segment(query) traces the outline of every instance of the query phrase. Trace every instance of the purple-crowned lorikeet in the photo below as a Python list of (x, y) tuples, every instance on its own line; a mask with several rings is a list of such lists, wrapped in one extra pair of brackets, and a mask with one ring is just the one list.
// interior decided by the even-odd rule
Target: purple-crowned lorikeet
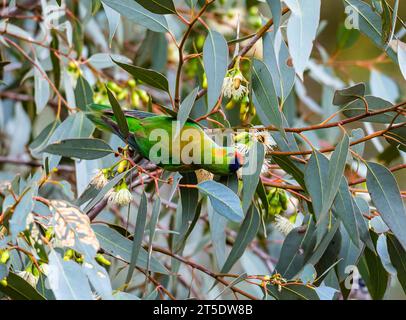
[(187, 120), (182, 129), (177, 129), (178, 121), (173, 115), (159, 115), (152, 113), (134, 110), (123, 111), (126, 119), (129, 131), (129, 135), (125, 137), (120, 130), (112, 109), (107, 106), (93, 104), (88, 106), (92, 110), (88, 113), (88, 117), (100, 128), (109, 130), (116, 134), (142, 156), (166, 170), (170, 171), (185, 172), (204, 169), (214, 174), (221, 175), (229, 175), (237, 171), (243, 165), (243, 156), (233, 147), (224, 147), (220, 146), (209, 137), (204, 131), (201, 126), (192, 120)]

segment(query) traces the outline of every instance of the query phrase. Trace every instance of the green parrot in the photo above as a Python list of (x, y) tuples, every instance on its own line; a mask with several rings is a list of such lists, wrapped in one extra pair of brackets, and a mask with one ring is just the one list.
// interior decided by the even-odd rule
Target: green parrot
[(92, 121), (101, 129), (105, 129), (111, 131), (117, 135), (132, 148), (145, 158), (168, 171), (183, 172), (193, 171), (203, 169), (217, 175), (229, 175), (237, 171), (243, 164), (243, 156), (233, 147), (223, 147), (214, 142), (204, 131), (201, 126), (192, 120), (188, 119), (181, 130), (177, 129), (178, 121), (174, 115), (159, 115), (152, 113), (135, 110), (123, 111), (126, 118), (129, 130), (129, 134), (126, 138), (120, 130), (112, 109), (107, 106), (92, 104), (89, 107), (91, 111), (87, 113), (88, 118)]

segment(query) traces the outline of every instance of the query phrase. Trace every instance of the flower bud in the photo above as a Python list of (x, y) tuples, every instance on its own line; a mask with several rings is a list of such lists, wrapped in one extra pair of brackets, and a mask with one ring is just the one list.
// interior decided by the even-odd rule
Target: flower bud
[(134, 79), (130, 79), (128, 82), (128, 86), (132, 88), (135, 88), (136, 86), (136, 81)]
[(74, 251), (72, 249), (68, 249), (65, 254), (63, 259), (66, 261), (67, 261), (71, 260), (74, 255)]
[(6, 264), (7, 262), (10, 258), (10, 254), (8, 250), (6, 250), (2, 252), (0, 258), (0, 264)]
[(112, 91), (118, 94), (119, 93), (122, 91), (122, 87), (121, 89), (115, 82), (111, 81), (110, 80), (107, 84), (107, 87)]
[(280, 203), (283, 209), (283, 210), (287, 210), (288, 204), (288, 198), (285, 191), (283, 190), (281, 190), (280, 193)]
[(121, 161), (117, 168), (117, 172), (120, 173), (124, 172), (127, 169), (128, 165), (128, 161), (126, 160), (122, 160), (124, 161)]
[(52, 236), (53, 238), (54, 232), (54, 231), (52, 227), (49, 227), (45, 232), (45, 237), (47, 240), (51, 240)]
[(203, 89), (207, 89), (208, 88), (208, 84), (207, 77), (204, 73), (203, 80), (203, 81), (202, 85)]
[(131, 103), (133, 107), (138, 108), (140, 105), (140, 98), (139, 94), (135, 91), (133, 93), (132, 91), (131, 98)]
[(105, 258), (102, 254), (97, 254), (95, 259), (96, 259), (97, 262), (101, 265), (110, 266), (111, 264), (111, 262)]
[(279, 194), (280, 193), (276, 192), (271, 199), (269, 203), (270, 205), (274, 207), (278, 207), (280, 205), (279, 198)]
[(119, 100), (123, 100), (127, 99), (127, 98), (129, 94), (129, 93), (127, 89), (124, 89), (119, 92), (121, 93), (118, 93), (117, 98)]
[(3, 278), (5, 279), (0, 280), (0, 285), (3, 287), (7, 287), (8, 285), (7, 278)]
[(150, 98), (146, 91), (139, 89), (141, 90), (137, 90), (137, 94), (138, 94), (142, 102), (145, 104), (149, 103)]
[(79, 255), (79, 257), (75, 257), (75, 261), (80, 264), (82, 264), (84, 261), (84, 256), (83, 255)]
[(108, 182), (107, 175), (108, 177), (108, 170), (106, 169), (101, 169), (103, 170), (98, 170), (95, 175), (92, 179), (90, 183), (92, 185), (96, 188), (98, 189), (102, 189)]

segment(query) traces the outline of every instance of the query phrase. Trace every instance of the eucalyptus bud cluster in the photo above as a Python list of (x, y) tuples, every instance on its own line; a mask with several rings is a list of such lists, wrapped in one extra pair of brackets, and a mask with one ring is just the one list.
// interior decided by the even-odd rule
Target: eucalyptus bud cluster
[(109, 81), (105, 84), (100, 82), (97, 82), (94, 88), (94, 94), (93, 98), (96, 104), (101, 104), (106, 105), (110, 104), (106, 87), (115, 94), (116, 99), (126, 105), (130, 106), (130, 109), (137, 108), (141, 107), (143, 104), (147, 105), (149, 101), (149, 97), (146, 91), (138, 87), (136, 82), (134, 79), (130, 79), (126, 84), (122, 86), (113, 81)]
[(289, 200), (286, 193), (283, 189), (275, 188), (271, 188), (271, 189), (268, 193), (267, 197), (268, 203), (268, 215), (272, 216), (277, 215), (278, 215), (286, 210), (288, 206), (288, 202)]
[(80, 264), (82, 264), (84, 261), (84, 256), (81, 254), (72, 249), (68, 249), (65, 253), (63, 258), (66, 262), (67, 261), (73, 260)]

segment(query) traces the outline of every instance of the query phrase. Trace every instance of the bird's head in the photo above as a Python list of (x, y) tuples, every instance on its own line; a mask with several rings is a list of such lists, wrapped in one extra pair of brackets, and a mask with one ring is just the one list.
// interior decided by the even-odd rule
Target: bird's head
[(231, 172), (235, 172), (240, 169), (243, 166), (244, 162), (244, 156), (237, 150), (235, 150), (234, 154), (234, 158), (232, 162), (229, 165), (229, 169)]

